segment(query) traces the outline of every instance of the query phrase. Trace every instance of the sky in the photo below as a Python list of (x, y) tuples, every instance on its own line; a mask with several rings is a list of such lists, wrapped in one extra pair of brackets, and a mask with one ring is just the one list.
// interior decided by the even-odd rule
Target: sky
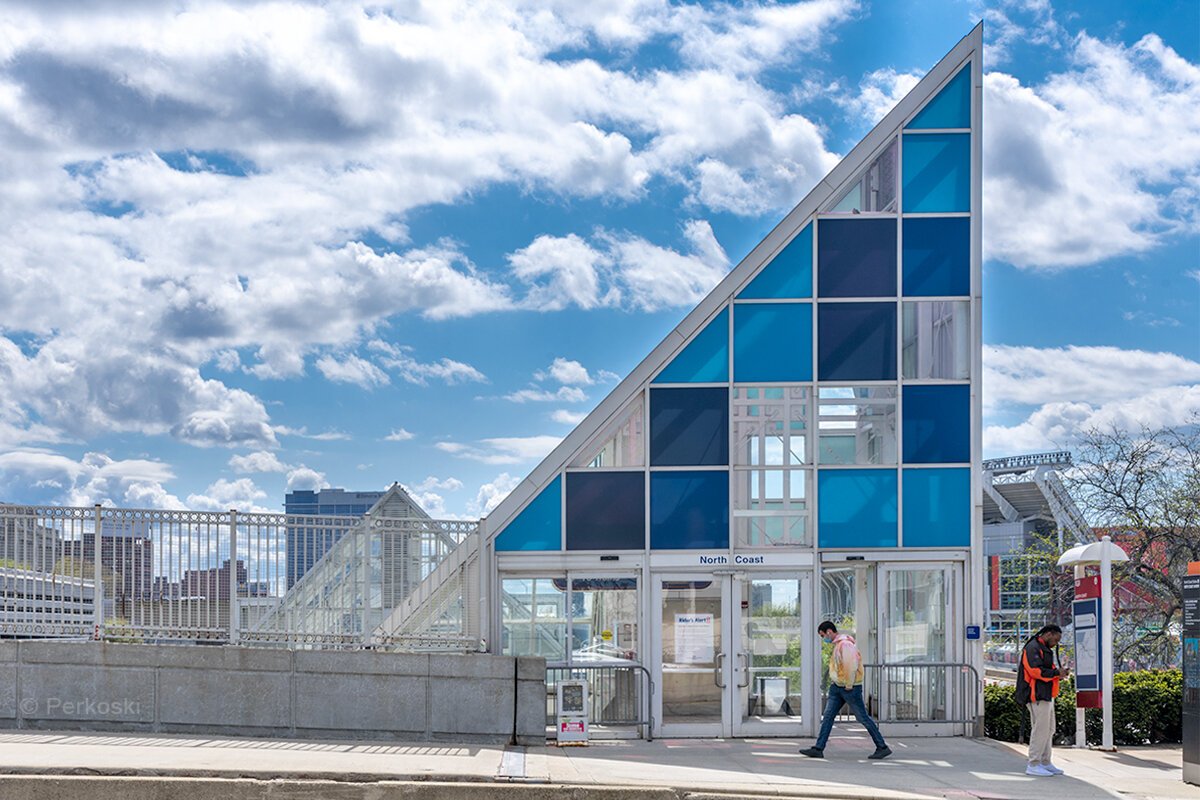
[(803, 2), (673, 3), (662, 0), (418, 0), (383, 2), (5, 0), (0, 21), (0, 502), (281, 511), (285, 491), (329, 486), (372, 491), (400, 481), (434, 517), (477, 517), (488, 512), (548, 453), (957, 41), (985, 21), (984, 327), (985, 457), (1069, 447), (1083, 427), (1184, 425), (1200, 410), (1200, 7), (1194, 1), (1130, 3), (1113, 0), (807, 0)]

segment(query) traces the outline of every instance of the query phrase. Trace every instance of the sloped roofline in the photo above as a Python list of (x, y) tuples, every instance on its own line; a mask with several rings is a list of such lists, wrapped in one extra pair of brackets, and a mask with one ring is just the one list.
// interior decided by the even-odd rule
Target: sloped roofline
[[(982, 50), (982, 25), (981, 21), (949, 51), (918, 83), (741, 261), (558, 445), (525, 478), (483, 521), (482, 529), (489, 540), (515, 517), (575, 455), (584, 446), (620, 413), (651, 378), (689, 343), (692, 337), (800, 231), (805, 223), (866, 166), (888, 139), (897, 134), (904, 122), (930, 100), (970, 57)], [(972, 72), (972, 91), (978, 90), (981, 70)]]

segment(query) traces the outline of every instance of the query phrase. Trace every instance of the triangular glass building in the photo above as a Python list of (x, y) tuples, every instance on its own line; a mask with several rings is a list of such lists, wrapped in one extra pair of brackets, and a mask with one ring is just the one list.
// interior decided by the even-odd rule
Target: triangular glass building
[(659, 735), (745, 736), (813, 734), (822, 708), (823, 665), (816, 627), (825, 618), (858, 637), (868, 667), (865, 692), (886, 730), (966, 734), (981, 710), (973, 668), (981, 666), (982, 562), (979, 509), (981, 332), (981, 29), (976, 27), (877, 125), (483, 523), (480, 553), (485, 616), (481, 630), (492, 652), (536, 655), (592, 678), (593, 726), (639, 719)]

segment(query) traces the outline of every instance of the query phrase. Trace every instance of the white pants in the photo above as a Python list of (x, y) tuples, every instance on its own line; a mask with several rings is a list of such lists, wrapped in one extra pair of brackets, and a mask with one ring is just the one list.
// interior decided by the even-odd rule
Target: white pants
[(1029, 740), (1028, 761), (1030, 765), (1045, 765), (1051, 763), (1051, 751), (1054, 733), (1056, 728), (1055, 705), (1054, 701), (1039, 701), (1026, 704), (1030, 712), (1032, 727)]

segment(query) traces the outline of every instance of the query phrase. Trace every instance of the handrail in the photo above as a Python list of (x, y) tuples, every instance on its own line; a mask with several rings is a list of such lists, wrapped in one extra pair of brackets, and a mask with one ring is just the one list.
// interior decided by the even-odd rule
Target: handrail
[[(622, 663), (588, 664), (561, 662), (546, 662), (546, 672), (559, 671), (575, 672), (583, 670), (598, 671), (637, 670), (645, 679), (645, 691), (638, 705), (639, 709), (638, 720), (632, 724), (643, 729), (645, 741), (653, 741), (653, 722), (652, 701), (655, 685), (649, 670), (645, 665), (635, 662)], [(645, 720), (641, 719), (643, 709), (645, 713)]]

